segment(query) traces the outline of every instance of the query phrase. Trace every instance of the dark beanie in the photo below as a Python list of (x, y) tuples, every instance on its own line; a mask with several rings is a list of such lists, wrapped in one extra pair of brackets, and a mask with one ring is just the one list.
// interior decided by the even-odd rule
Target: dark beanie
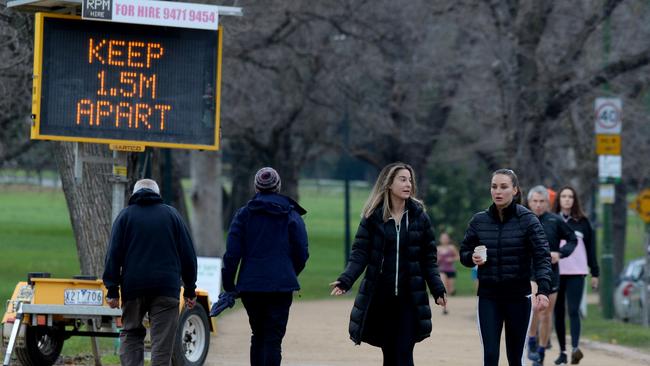
[(255, 176), (255, 188), (262, 192), (279, 192), (280, 190), (281, 182), (280, 177), (276, 170), (270, 167), (264, 167), (257, 172)]

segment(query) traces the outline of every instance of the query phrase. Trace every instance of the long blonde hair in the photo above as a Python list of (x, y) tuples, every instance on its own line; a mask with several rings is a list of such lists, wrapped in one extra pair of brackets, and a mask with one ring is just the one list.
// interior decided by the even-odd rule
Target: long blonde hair
[(377, 208), (383, 204), (382, 217), (384, 222), (388, 220), (391, 216), (390, 210), (391, 208), (390, 191), (390, 187), (398, 172), (403, 169), (407, 169), (411, 173), (412, 183), (411, 194), (410, 198), (424, 209), (424, 205), (422, 201), (416, 198), (417, 190), (415, 175), (412, 167), (405, 163), (399, 162), (395, 162), (385, 166), (380, 172), (371, 192), (362, 209), (362, 217), (369, 218)]

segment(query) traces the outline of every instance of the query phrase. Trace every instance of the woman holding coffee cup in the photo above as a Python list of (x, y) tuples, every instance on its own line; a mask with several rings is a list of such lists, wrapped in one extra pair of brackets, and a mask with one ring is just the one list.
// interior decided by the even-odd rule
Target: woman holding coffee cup
[[(509, 366), (520, 366), (523, 362), (523, 353), (532, 310), (543, 310), (549, 305), (548, 295), (550, 291), (551, 267), (549, 246), (541, 224), (535, 215), (526, 208), (518, 204), (516, 199), (519, 194), (519, 185), (517, 175), (511, 169), (499, 169), (492, 174), (491, 187), (492, 204), (488, 209), (475, 214), (468, 225), (460, 250), (460, 262), (467, 267), (478, 266), (478, 324), (483, 346), (484, 366), (498, 366), (501, 332), (505, 325), (506, 350)], [(531, 271), (534, 271), (538, 286), (537, 294), (532, 294), (530, 285)]]

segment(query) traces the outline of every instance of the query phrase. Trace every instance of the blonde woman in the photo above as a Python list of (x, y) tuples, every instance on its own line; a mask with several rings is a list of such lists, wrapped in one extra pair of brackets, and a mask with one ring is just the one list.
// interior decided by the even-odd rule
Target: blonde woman
[(387, 165), (383, 168), (363, 209), (362, 217), (345, 271), (332, 284), (331, 295), (338, 296), (348, 292), (353, 284), (365, 270), (365, 276), (360, 285), (350, 319), (349, 331), (351, 339), (357, 344), (364, 342), (382, 349), (384, 366), (413, 366), (413, 350), (416, 343), (430, 336), (432, 326), (427, 285), (438, 305), (446, 306), (446, 293), (438, 271), (435, 242), (430, 220), (421, 201), (416, 198), (416, 184), (413, 169), (407, 164), (399, 162)]

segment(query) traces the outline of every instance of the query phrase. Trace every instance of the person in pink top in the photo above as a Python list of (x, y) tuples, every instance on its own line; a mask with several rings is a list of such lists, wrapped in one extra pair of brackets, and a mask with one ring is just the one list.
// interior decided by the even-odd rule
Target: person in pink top
[[(456, 273), (455, 262), (459, 260), (459, 253), (457, 248), (451, 239), (448, 233), (444, 232), (439, 235), (439, 245), (437, 246), (438, 262), (441, 280), (442, 280), (447, 292), (451, 296), (455, 295), (455, 283)], [(448, 315), (448, 308), (446, 305), (442, 310), (443, 315)]]
[[(452, 241), (448, 233), (444, 232), (439, 235), (439, 245), (437, 246), (438, 260), (438, 264), (441, 278), (449, 295), (455, 295), (455, 283), (456, 273), (455, 262), (459, 260), (459, 254), (458, 250)], [(446, 315), (446, 307), (442, 312)]]
[(566, 186), (559, 191), (554, 206), (554, 211), (560, 215), (574, 231), (578, 240), (578, 244), (572, 254), (565, 258), (560, 259), (559, 265), (560, 273), (560, 286), (557, 297), (557, 302), (554, 310), (555, 320), (555, 327), (560, 347), (560, 355), (555, 361), (556, 365), (567, 364), (566, 343), (565, 313), (568, 308), (572, 346), (571, 359), (571, 364), (578, 364), (584, 356), (579, 347), (580, 329), (580, 316), (579, 309), (583, 294), (585, 277), (591, 273), (591, 286), (594, 290), (598, 288), (599, 267), (597, 261), (595, 241), (595, 234), (589, 221), (582, 210), (578, 196), (574, 188)]

